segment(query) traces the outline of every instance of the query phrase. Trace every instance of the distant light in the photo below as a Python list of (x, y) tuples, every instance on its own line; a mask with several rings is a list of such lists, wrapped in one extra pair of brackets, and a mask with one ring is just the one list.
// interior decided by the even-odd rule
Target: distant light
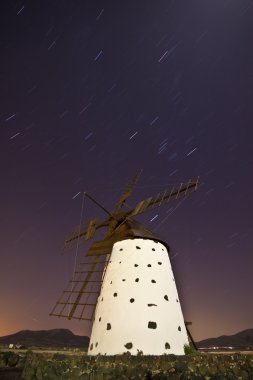
[(166, 148), (167, 150), (167, 144), (168, 144), (166, 140), (165, 142), (161, 143), (160, 144), (159, 151), (158, 149), (158, 154), (159, 154), (165, 150)]
[(158, 217), (158, 214), (157, 214), (149, 221), (152, 222)]
[(22, 6), (19, 11), (18, 11), (16, 15), (18, 16), (24, 9), (24, 6)]
[(193, 152), (197, 150), (197, 147), (196, 147), (188, 153), (187, 152), (187, 156), (190, 156)]
[(86, 108), (87, 110), (91, 105), (91, 103), (90, 103), (84, 107), (79, 113), (81, 115), (85, 110), (86, 112)]
[(19, 132), (14, 135), (10, 137), (10, 141), (11, 140), (18, 136), (19, 134), (20, 136), (20, 132)]
[(129, 140), (130, 140), (138, 134), (137, 130), (133, 135), (130, 136)]
[(176, 169), (170, 173), (169, 176), (173, 176), (178, 170)]
[(159, 119), (159, 116), (155, 117), (150, 123), (150, 127), (151, 126)]
[(90, 132), (85, 138), (85, 140), (88, 140), (93, 134), (93, 132)]
[(76, 198), (76, 197), (80, 195), (81, 192), (79, 192), (73, 196), (72, 199), (72, 200)]
[(9, 121), (10, 120), (16, 116), (16, 114), (12, 114), (12, 115), (5, 119), (5, 121)]
[(171, 55), (172, 52), (176, 49), (180, 42), (178, 43), (174, 46), (168, 51), (169, 50), (165, 51), (165, 52), (160, 58), (158, 61), (158, 63), (162, 62), (162, 60), (166, 58), (170, 55)]
[(63, 118), (68, 112), (68, 110), (66, 110), (58, 116), (61, 118)]
[(48, 50), (48, 51), (51, 50), (52, 47), (56, 44), (56, 40), (55, 40), (49, 45)]
[(96, 18), (96, 21), (98, 21), (102, 14), (103, 14), (104, 10), (104, 7)]
[(160, 143), (160, 146), (168, 142), (168, 137)]
[(158, 61), (159, 63), (165, 58), (168, 53), (168, 50), (166, 51), (165, 52), (160, 58)]
[(94, 59), (95, 62), (100, 56), (103, 52), (102, 50), (101, 50)]

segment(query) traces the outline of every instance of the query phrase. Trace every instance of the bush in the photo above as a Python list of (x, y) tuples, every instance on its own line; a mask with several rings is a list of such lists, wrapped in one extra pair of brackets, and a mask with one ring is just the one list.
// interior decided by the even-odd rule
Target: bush
[(197, 353), (196, 349), (192, 346), (190, 345), (184, 345), (184, 349), (185, 355), (192, 355)]

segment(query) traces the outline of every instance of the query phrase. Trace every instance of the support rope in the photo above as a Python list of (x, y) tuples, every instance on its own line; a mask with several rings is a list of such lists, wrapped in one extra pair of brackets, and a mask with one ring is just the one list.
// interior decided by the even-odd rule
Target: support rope
[(75, 254), (74, 266), (73, 275), (73, 279), (75, 274), (77, 262), (77, 257), (78, 253), (79, 245), (81, 230), (81, 225), (83, 216), (84, 204), (84, 199), (86, 194), (87, 193), (83, 192), (82, 203), (80, 217), (79, 225), (78, 236), (76, 247)]
[[(81, 225), (83, 216), (84, 204), (85, 192), (83, 192), (82, 203), (80, 216), (79, 225), (78, 236), (75, 253), (74, 266), (72, 279), (74, 280), (75, 276), (76, 269), (77, 263), (77, 257), (78, 253), (80, 236), (81, 230)], [(75, 284), (73, 281), (71, 287), (67, 301), (67, 303), (68, 303), (71, 297), (73, 289), (74, 289)], [(69, 303), (69, 310), (68, 314), (70, 313), (70, 309), (71, 305)]]

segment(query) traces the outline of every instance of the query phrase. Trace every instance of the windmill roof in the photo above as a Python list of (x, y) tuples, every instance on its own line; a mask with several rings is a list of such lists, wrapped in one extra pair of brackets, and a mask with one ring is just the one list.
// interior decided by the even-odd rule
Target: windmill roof
[(111, 236), (99, 241), (94, 242), (88, 251), (86, 256), (101, 255), (105, 255), (110, 253), (114, 243), (127, 239), (140, 238), (147, 239), (151, 239), (160, 242), (166, 246), (169, 251), (169, 245), (161, 239), (156, 235), (145, 227), (140, 223), (133, 219), (129, 219), (126, 220), (115, 229)]
[(137, 221), (133, 219), (127, 219), (124, 223), (117, 228), (114, 233), (117, 237), (117, 240), (122, 240), (126, 238), (132, 238), (136, 237), (141, 238), (151, 239), (163, 242), (160, 238), (151, 231), (147, 229), (147, 228)]

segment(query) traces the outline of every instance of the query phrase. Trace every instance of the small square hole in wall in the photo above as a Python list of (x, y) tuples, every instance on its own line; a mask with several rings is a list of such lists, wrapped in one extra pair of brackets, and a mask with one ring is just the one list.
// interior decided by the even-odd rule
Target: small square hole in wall
[(152, 329), (156, 329), (157, 327), (157, 323), (152, 321), (149, 321), (148, 324), (148, 328)]
[(135, 282), (139, 282), (139, 278), (137, 278), (136, 277)]
[(131, 349), (133, 346), (134, 345), (130, 342), (129, 342), (124, 345), (127, 349)]
[(151, 281), (152, 283), (156, 283), (156, 281), (152, 279)]
[(181, 327), (179, 325), (178, 330), (179, 331), (181, 331)]
[(114, 293), (113, 296), (116, 297), (117, 297), (117, 293)]
[(147, 267), (151, 267), (151, 264), (148, 264)]
[(134, 298), (131, 298), (130, 301), (130, 303), (133, 303), (135, 301)]
[(165, 344), (165, 349), (170, 349), (170, 345), (167, 341)]
[(105, 329), (110, 330), (111, 330), (111, 324), (109, 323), (107, 323), (107, 328)]
[(158, 262), (158, 265), (162, 265), (162, 262)]
[(155, 248), (152, 248), (152, 251), (155, 251)]
[(136, 245), (136, 249), (141, 249), (141, 247), (137, 246)]
[(135, 267), (138, 267), (138, 264), (134, 264)]
[(169, 301), (168, 295), (165, 295), (164, 298), (166, 301)]

